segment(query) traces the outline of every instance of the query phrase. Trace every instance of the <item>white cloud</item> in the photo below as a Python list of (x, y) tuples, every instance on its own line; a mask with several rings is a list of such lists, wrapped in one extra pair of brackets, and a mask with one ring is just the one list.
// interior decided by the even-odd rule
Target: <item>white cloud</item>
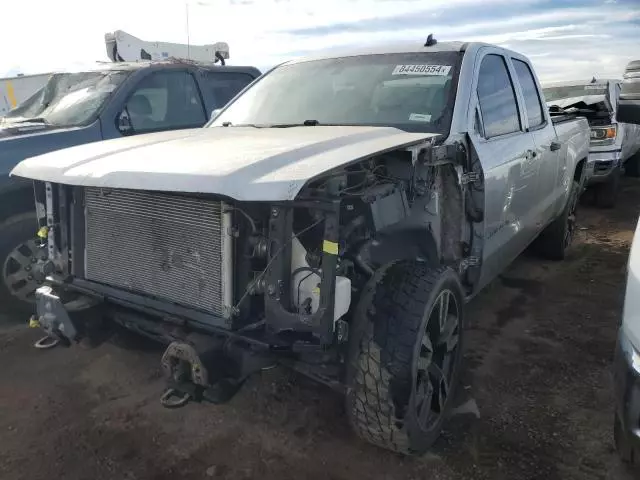
[[(619, 76), (628, 60), (640, 57), (638, 46), (640, 10), (635, 3), (586, 0), (583, 7), (557, 8), (548, 1), (538, 6), (537, 0), (489, 0), (479, 5), (473, 0), (323, 0), (189, 0), (190, 39), (194, 45), (226, 40), (231, 47), (231, 63), (266, 67), (287, 59), (297, 52), (351, 44), (411, 40), (421, 41), (431, 31), (441, 40), (479, 40), (508, 46), (531, 56), (542, 79), (555, 79), (582, 76)], [(186, 0), (111, 0), (99, 3), (82, 0), (25, 0), (14, 4), (12, 15), (21, 21), (4, 21), (0, 33), (0, 76), (5, 72), (34, 73), (67, 67), (72, 68), (97, 60), (106, 60), (103, 34), (120, 28), (143, 39), (186, 43)], [(319, 27), (323, 27), (326, 32), (307, 30)]]

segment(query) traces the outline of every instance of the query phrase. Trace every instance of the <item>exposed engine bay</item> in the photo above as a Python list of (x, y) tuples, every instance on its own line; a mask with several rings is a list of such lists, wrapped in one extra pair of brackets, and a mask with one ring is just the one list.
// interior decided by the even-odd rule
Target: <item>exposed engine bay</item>
[[(361, 296), (384, 266), (404, 259), (452, 266), (472, 288), (474, 264), (470, 259), (475, 229), (483, 222), (474, 206), (483, 202), (469, 186), (481, 178), (481, 171), (470, 176), (462, 173), (467, 154), (462, 143), (440, 147), (429, 142), (412, 147), (393, 150), (329, 171), (309, 181), (292, 202), (243, 202), (207, 195), (74, 186), (36, 182), (36, 198), (46, 215), (41, 216), (49, 257), (46, 267), (50, 285), (38, 292), (39, 312), (55, 304), (51, 317), (40, 316), (40, 323), (50, 334), (72, 341), (90, 334), (88, 318), (106, 318), (170, 346), (162, 365), (176, 390), (203, 382), (200, 391), (209, 391), (213, 382), (205, 358), (234, 358), (222, 375), (226, 379), (242, 379), (278, 352), (280, 361), (289, 359), (308, 374), (329, 384), (339, 384), (351, 319)], [(91, 311), (83, 310), (82, 321), (74, 320), (61, 306), (79, 300)], [(196, 378), (191, 369), (195, 368), (203, 374)]]

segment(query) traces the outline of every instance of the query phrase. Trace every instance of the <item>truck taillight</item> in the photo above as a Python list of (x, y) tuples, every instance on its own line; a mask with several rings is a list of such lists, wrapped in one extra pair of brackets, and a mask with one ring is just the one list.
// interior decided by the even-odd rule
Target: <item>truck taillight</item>
[(590, 141), (592, 145), (608, 145), (614, 143), (616, 138), (617, 128), (614, 124), (609, 126), (595, 127), (591, 127)]

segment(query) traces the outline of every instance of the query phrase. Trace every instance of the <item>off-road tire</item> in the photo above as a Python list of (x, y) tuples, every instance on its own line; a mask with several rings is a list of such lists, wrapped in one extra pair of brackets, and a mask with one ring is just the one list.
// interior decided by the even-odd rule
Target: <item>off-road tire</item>
[(580, 184), (575, 179), (572, 183), (569, 197), (561, 214), (541, 232), (535, 243), (535, 250), (542, 256), (549, 259), (559, 261), (564, 259), (569, 248), (575, 236), (576, 226), (576, 218), (577, 206), (579, 202)]
[[(17, 246), (31, 238), (35, 238), (35, 234), (37, 223), (35, 212), (30, 212), (13, 216), (0, 223), (0, 314), (11, 315), (29, 315), (33, 313), (34, 309), (34, 304), (20, 300), (11, 294), (5, 282), (4, 274), (3, 270), (7, 257)], [(27, 317), (22, 320), (26, 321)]]
[(616, 167), (611, 173), (610, 179), (603, 183), (594, 185), (595, 202), (598, 207), (603, 208), (610, 209), (615, 207), (620, 189), (621, 177), (621, 172), (619, 167)]
[[(348, 353), (346, 409), (352, 427), (361, 438), (373, 444), (403, 454), (420, 454), (425, 452), (439, 436), (442, 425), (447, 416), (458, 380), (464, 329), (464, 295), (457, 275), (450, 268), (436, 267), (414, 262), (401, 262), (377, 272), (364, 290), (355, 312)], [(416, 409), (418, 364), (422, 354), (423, 338), (434, 302), (448, 289), (458, 304), (457, 346), (449, 359), (450, 385), (439, 416), (428, 430), (421, 428)]]
[(630, 177), (636, 178), (640, 177), (640, 150), (631, 157), (626, 161), (625, 166), (625, 174)]

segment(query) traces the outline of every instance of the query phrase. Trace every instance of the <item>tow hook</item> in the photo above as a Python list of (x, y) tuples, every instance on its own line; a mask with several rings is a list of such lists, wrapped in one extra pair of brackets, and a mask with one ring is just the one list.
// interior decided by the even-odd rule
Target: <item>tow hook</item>
[(192, 401), (198, 402), (205, 401), (215, 404), (227, 403), (240, 389), (249, 375), (273, 364), (273, 360), (265, 356), (255, 355), (250, 351), (239, 349), (235, 350), (224, 347), (225, 343), (220, 344), (207, 339), (203, 342), (189, 343), (182, 341), (175, 341), (170, 344), (162, 357), (161, 366), (167, 380), (167, 387), (159, 400), (161, 405), (167, 408), (180, 408)]
[[(50, 349), (56, 347), (59, 343), (59, 339), (56, 338), (49, 335), (46, 335), (33, 344), (36, 349)], [(40, 323), (35, 315), (32, 315), (29, 321), (29, 328), (41, 328)]]
[(200, 401), (202, 397), (202, 392), (208, 385), (209, 380), (208, 372), (194, 346), (184, 342), (174, 341), (168, 347), (161, 360), (161, 366), (165, 374), (168, 385), (160, 399), (161, 405), (167, 408), (177, 408), (185, 406), (191, 400)]
[(180, 394), (181, 392), (173, 388), (168, 388), (165, 392), (161, 397), (160, 402), (163, 407), (171, 409), (178, 408), (185, 406), (191, 398), (190, 393), (183, 393), (181, 397)]

